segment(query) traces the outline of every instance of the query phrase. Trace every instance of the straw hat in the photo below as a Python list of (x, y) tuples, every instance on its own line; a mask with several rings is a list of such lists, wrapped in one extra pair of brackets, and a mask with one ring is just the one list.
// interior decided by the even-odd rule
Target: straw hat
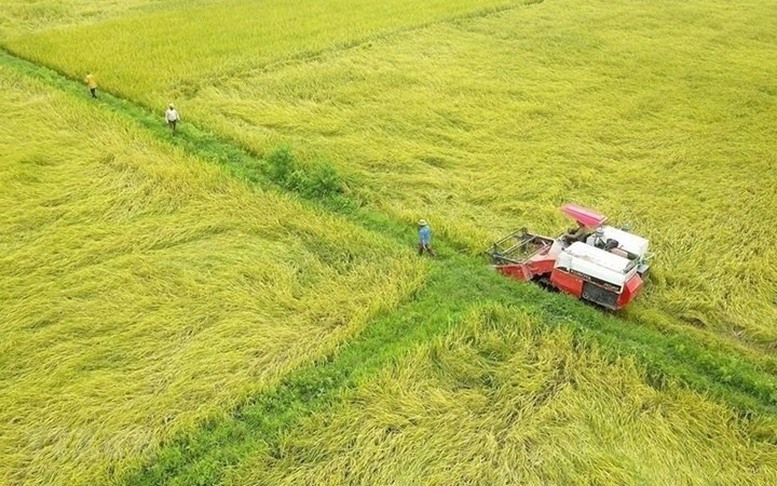
[(170, 109), (174, 109), (175, 108), (173, 103), (170, 103), (169, 106)]
[(428, 224), (426, 220), (425, 219), (421, 219), (418, 221), (418, 225), (421, 226), (427, 226)]

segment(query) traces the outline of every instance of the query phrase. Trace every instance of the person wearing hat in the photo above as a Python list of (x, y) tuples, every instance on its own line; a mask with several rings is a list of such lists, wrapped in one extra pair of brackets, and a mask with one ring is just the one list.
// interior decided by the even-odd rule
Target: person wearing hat
[(428, 252), (432, 256), (436, 256), (435, 252), (431, 246), (431, 229), (429, 225), (426, 220), (422, 219), (418, 222), (419, 229), (418, 232), (419, 237), (418, 250), (419, 255), (423, 255), (424, 251)]
[(85, 81), (91, 94), (92, 98), (97, 98), (96, 94), (97, 84), (97, 80), (94, 74), (88, 71), (85, 80)]
[(168, 125), (171, 129), (173, 134), (177, 133), (176, 132), (176, 126), (180, 118), (179, 114), (172, 103), (171, 103), (165, 113), (165, 117)]
[(590, 234), (590, 230), (584, 223), (577, 221), (578, 226), (574, 228), (569, 228), (563, 236), (567, 243), (571, 244), (575, 242), (582, 242), (586, 241)]

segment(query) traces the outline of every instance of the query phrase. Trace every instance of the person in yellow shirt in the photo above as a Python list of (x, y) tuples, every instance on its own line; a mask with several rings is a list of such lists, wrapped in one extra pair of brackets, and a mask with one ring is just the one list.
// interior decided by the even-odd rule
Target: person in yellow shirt
[(91, 72), (87, 72), (87, 74), (85, 80), (92, 96), (94, 98), (96, 98), (97, 80), (95, 76)]

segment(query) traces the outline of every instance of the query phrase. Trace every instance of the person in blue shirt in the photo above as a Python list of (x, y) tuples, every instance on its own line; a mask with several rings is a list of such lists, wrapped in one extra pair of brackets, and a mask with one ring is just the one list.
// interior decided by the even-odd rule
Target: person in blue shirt
[(418, 247), (418, 251), (419, 255), (423, 255), (424, 251), (428, 252), (432, 256), (437, 256), (431, 245), (431, 229), (428, 223), (424, 219), (420, 219), (418, 223), (419, 228), (418, 232), (419, 240)]

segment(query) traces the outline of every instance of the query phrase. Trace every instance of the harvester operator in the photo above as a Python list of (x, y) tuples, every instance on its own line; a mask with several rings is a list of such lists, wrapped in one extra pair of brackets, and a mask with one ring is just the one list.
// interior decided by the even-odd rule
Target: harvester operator
[(590, 231), (583, 223), (578, 221), (578, 228), (569, 228), (564, 236), (565, 241), (570, 244), (576, 242), (585, 242), (587, 237), (590, 233)]

